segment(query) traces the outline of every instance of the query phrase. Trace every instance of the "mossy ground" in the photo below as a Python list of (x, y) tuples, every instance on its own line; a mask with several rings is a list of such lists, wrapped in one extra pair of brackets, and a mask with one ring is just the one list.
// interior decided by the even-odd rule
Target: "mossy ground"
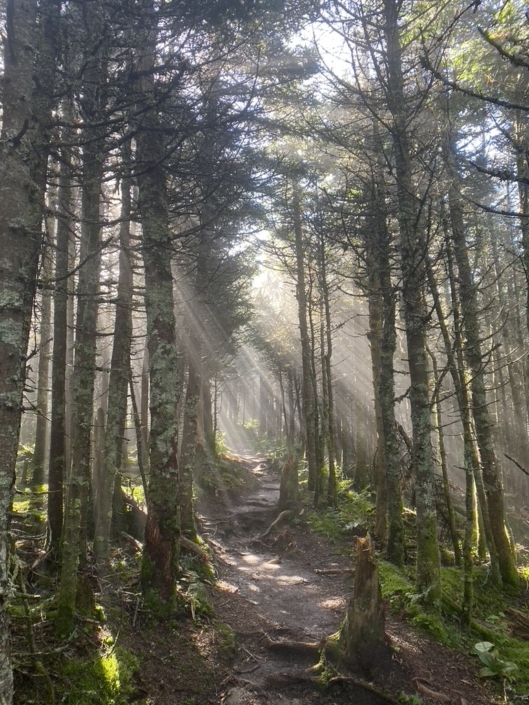
[[(529, 590), (529, 566), (520, 569), (524, 591), (518, 592), (511, 589), (499, 590), (492, 585), (487, 566), (477, 566), (474, 570), (474, 590), (473, 623), (470, 628), (463, 628), (461, 621), (460, 607), (463, 594), (463, 571), (453, 566), (453, 554), (449, 545), (441, 545), (443, 557), (442, 580), (443, 599), (440, 613), (428, 609), (415, 587), (414, 546), (414, 513), (407, 510), (405, 518), (407, 553), (408, 564), (401, 570), (384, 560), (383, 553), (379, 555), (378, 562), (382, 593), (392, 612), (404, 619), (411, 625), (443, 645), (461, 650), (467, 655), (471, 655), (475, 643), (486, 640), (494, 644), (501, 659), (515, 663), (518, 668), (512, 675), (510, 697), (512, 702), (523, 702), (518, 697), (529, 696), (529, 642), (512, 637), (509, 621), (504, 612), (510, 606), (522, 611), (528, 618), (527, 597)], [(373, 527), (374, 506), (372, 494), (367, 490), (361, 493), (356, 493), (347, 487), (347, 483), (342, 483), (340, 490), (340, 504), (338, 510), (308, 511), (308, 522), (314, 530), (333, 542), (340, 552), (352, 553), (351, 537), (361, 530), (368, 531)], [(480, 665), (478, 659), (474, 656), (478, 670)], [(496, 680), (501, 691), (500, 679)]]
[[(181, 705), (204, 705), (216, 700), (218, 688), (237, 649), (235, 635), (229, 627), (214, 617), (210, 596), (215, 577), (212, 564), (184, 551), (180, 558), (181, 576), (176, 589), (174, 608), (161, 622), (140, 591), (141, 554), (129, 544), (114, 545), (109, 559), (109, 574), (101, 581), (91, 569), (86, 576), (95, 595), (90, 614), (77, 615), (74, 634), (64, 640), (57, 640), (53, 633), (56, 610), (57, 572), (43, 561), (34, 572), (28, 569), (43, 553), (42, 542), (34, 530), (42, 512), (39, 506), (35, 509), (35, 494), (28, 492), (16, 495), (14, 506), (17, 554), (16, 569), (23, 578), (25, 598), (19, 592), (10, 603), (17, 705), (49, 705), (54, 702), (66, 705), (123, 705), (132, 701), (144, 705), (154, 701), (161, 704), (177, 702)], [(248, 481), (248, 469), (230, 455), (219, 460), (213, 484), (225, 490), (243, 489)], [(141, 492), (132, 483), (125, 488), (140, 504), (144, 500)], [(210, 549), (204, 544), (200, 544), (206, 556)], [(31, 628), (32, 646), (28, 637)]]

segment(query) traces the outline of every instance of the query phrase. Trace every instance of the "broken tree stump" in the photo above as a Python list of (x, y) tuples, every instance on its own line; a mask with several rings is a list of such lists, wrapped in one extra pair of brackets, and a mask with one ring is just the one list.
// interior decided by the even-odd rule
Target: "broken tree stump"
[(377, 567), (374, 555), (374, 549), (371, 536), (357, 539), (354, 591), (348, 605), (345, 618), (337, 635), (329, 638), (326, 645), (326, 654), (331, 660), (343, 664), (353, 671), (371, 674), (391, 660), (388, 642), (385, 632), (385, 609), (382, 599)]
[(287, 509), (297, 504), (299, 500), (298, 471), (298, 458), (294, 453), (290, 453), (282, 469), (280, 484), (279, 509)]

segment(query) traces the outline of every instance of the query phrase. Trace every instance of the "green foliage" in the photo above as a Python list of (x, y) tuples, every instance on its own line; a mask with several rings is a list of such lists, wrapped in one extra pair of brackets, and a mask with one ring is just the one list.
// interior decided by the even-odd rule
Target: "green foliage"
[(480, 671), (480, 677), (496, 677), (508, 680), (514, 680), (518, 667), (515, 663), (501, 659), (498, 650), (493, 643), (486, 641), (475, 643), (472, 653), (478, 656), (479, 660), (485, 665)]
[(196, 571), (188, 570), (184, 575), (178, 585), (184, 600), (188, 606), (193, 620), (197, 620), (197, 616), (202, 615), (212, 617), (214, 613), (207, 590), (201, 577)]
[(310, 511), (307, 519), (312, 528), (332, 541), (337, 542), (347, 539), (354, 535), (363, 535), (371, 528), (374, 508), (371, 492), (367, 489), (357, 493), (351, 490), (349, 481), (339, 482), (338, 493), (339, 509), (327, 509), (323, 511)]
[(214, 463), (210, 463), (204, 470), (199, 480), (201, 489), (210, 494), (214, 494), (218, 491), (222, 492), (239, 491), (246, 487), (255, 486), (256, 481), (255, 478), (241, 462), (239, 458), (233, 456), (228, 452), (217, 457)]
[(406, 705), (422, 705), (422, 700), (420, 696), (416, 694), (409, 695), (402, 693), (398, 695), (398, 701)]

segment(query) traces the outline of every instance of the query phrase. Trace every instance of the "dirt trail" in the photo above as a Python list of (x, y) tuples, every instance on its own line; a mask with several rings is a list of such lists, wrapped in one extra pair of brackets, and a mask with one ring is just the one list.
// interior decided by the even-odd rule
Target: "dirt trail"
[[(340, 702), (337, 698), (321, 692), (309, 679), (315, 677), (309, 670), (319, 660), (315, 645), (337, 630), (346, 606), (345, 596), (350, 593), (351, 575), (344, 572), (330, 575), (320, 574), (314, 570), (349, 570), (352, 565), (345, 559), (331, 554), (328, 547), (304, 527), (287, 524), (263, 540), (259, 539), (276, 517), (279, 494), (279, 477), (267, 470), (266, 465), (257, 460), (253, 473), (260, 483), (258, 489), (235, 506), (220, 506), (202, 522), (203, 531), (217, 551), (220, 576), (215, 601), (215, 612), (236, 632), (239, 648), (230, 685), (221, 701), (226, 705), (277, 703), (292, 705)], [(388, 702), (356, 687), (354, 700), (346, 700), (361, 705), (376, 705)], [(289, 650), (271, 646), (270, 642), (288, 641), (310, 644), (312, 648)]]
[[(221, 705), (263, 705), (273, 703), (284, 705), (385, 705), (388, 701), (350, 682), (323, 690), (314, 682), (315, 676), (311, 669), (319, 660), (315, 648), (299, 648), (294, 651), (277, 648), (277, 642), (286, 641), (315, 645), (336, 631), (343, 616), (352, 587), (352, 575), (342, 572), (351, 569), (351, 560), (334, 554), (329, 544), (311, 532), (302, 517), (295, 525), (289, 523), (265, 539), (260, 538), (278, 515), (279, 477), (268, 469), (264, 461), (256, 458), (253, 462), (253, 473), (258, 482), (255, 491), (235, 503), (219, 502), (205, 509), (200, 528), (216, 551), (219, 577), (213, 599), (216, 615), (232, 628), (237, 638), (237, 654), (230, 674), (224, 679)], [(412, 677), (420, 677), (434, 692), (449, 693), (449, 703), (480, 705), (493, 702), (490, 695), (475, 678), (464, 658), (416, 635), (400, 622), (388, 620), (388, 632), (396, 652), (394, 671), (374, 675), (377, 686), (397, 699), (399, 692), (413, 693)], [(437, 702), (423, 693), (421, 703)], [(333, 574), (319, 573), (333, 569)]]

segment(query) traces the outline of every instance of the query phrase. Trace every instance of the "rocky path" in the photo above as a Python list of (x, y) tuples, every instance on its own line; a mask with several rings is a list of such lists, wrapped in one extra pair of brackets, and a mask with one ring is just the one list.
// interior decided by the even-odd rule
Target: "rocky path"
[[(318, 646), (324, 638), (337, 631), (351, 588), (350, 562), (331, 553), (329, 548), (309, 531), (302, 518), (299, 522), (288, 522), (265, 538), (261, 538), (278, 514), (279, 478), (268, 471), (265, 464), (256, 459), (253, 473), (258, 481), (258, 488), (238, 504), (219, 506), (202, 521), (202, 530), (216, 551), (220, 574), (215, 599), (215, 611), (235, 632), (239, 646), (232, 673), (221, 701), (225, 705), (243, 705), (273, 703), (288, 705), (335, 703), (342, 702), (339, 692), (332, 697), (320, 691), (314, 682), (315, 675), (312, 669), (318, 661)], [(346, 702), (362, 705), (376, 705), (387, 702), (364, 690), (356, 688), (353, 701), (348, 693)]]
[[(219, 576), (213, 599), (216, 615), (234, 631), (237, 645), (235, 660), (230, 671), (221, 685), (220, 705), (385, 705), (389, 702), (407, 702), (431, 703), (441, 702), (456, 705), (486, 705), (494, 700), (473, 674), (464, 656), (447, 650), (412, 632), (400, 621), (388, 618), (387, 631), (395, 653), (394, 666), (389, 672), (375, 674), (376, 688), (388, 694), (389, 698), (381, 697), (350, 681), (325, 689), (318, 686), (314, 668), (319, 660), (318, 647), (325, 638), (337, 631), (352, 589), (351, 560), (335, 553), (330, 545), (311, 531), (301, 515), (294, 521), (289, 521), (267, 536), (262, 537), (278, 515), (279, 477), (270, 471), (263, 460), (245, 458), (255, 478), (255, 490), (238, 501), (220, 501), (207, 507), (201, 522), (203, 533), (216, 552)], [(431, 697), (422, 689), (420, 700), (411, 700), (414, 690), (414, 679), (442, 698)]]

